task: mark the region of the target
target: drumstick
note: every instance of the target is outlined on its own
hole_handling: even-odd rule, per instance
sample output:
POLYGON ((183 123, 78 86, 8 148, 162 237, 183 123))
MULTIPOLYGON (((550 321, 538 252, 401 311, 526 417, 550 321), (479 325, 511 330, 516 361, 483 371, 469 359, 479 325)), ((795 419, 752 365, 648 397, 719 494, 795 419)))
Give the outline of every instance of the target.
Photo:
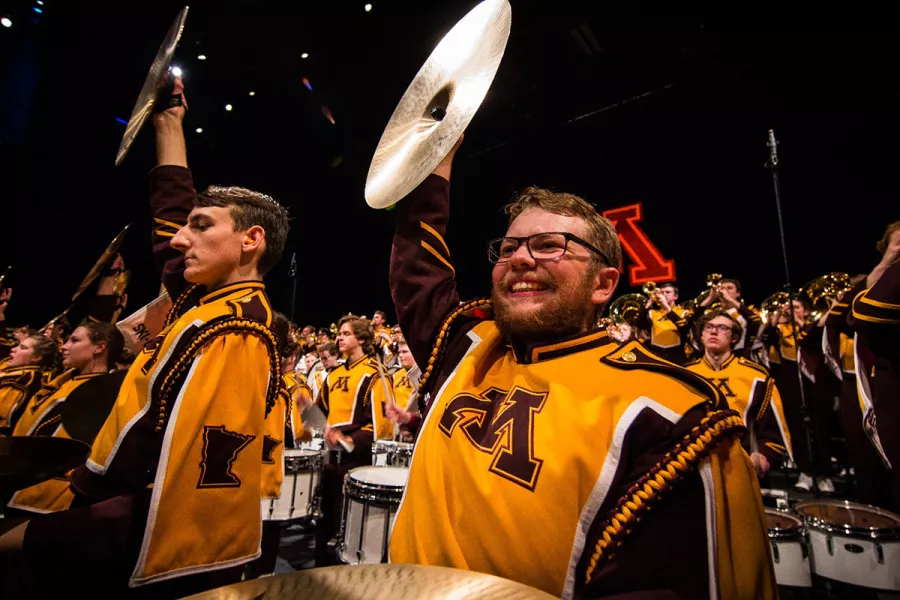
MULTIPOLYGON (((376 363, 382 383, 385 394, 385 402, 388 402, 395 406, 396 404, 387 387, 386 378, 386 374, 380 358, 376 356, 376 363)), ((400 427, 398 423, 394 423, 394 428, 393 439, 397 439, 399 435, 399 429, 400 427)), ((377 438, 377 430, 375 434, 377 438)), ((374 416, 374 409, 373 414, 374 416)))

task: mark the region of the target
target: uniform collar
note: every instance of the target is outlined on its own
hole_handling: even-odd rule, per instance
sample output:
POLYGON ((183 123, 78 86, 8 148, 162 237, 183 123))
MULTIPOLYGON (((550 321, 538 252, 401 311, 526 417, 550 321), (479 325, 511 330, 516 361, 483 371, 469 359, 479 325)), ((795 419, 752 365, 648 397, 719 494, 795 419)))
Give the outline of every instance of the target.
POLYGON ((38 366, 32 365, 27 365, 23 366, 8 367, 1 375, 10 375, 15 374, 17 375, 25 373, 38 372, 42 369, 38 366))
POLYGON ((714 371, 718 371, 723 370, 729 366, 735 359, 735 354, 733 353, 723 362, 719 368, 716 368, 708 359, 705 353, 704 353, 702 361, 704 365, 714 371))
POLYGON ((212 291, 200 299, 199 304, 203 305, 238 293, 265 289, 265 284, 261 281, 240 281, 224 286, 212 291))
POLYGON ((569 336, 561 337, 552 341, 520 347, 516 344, 510 344, 517 362, 525 364, 535 363, 553 359, 604 345, 611 342, 606 330, 593 329, 587 332, 569 336))
POLYGON ((365 354, 360 358, 351 364, 348 359, 343 365, 343 366, 347 371, 366 361, 370 356, 365 354))

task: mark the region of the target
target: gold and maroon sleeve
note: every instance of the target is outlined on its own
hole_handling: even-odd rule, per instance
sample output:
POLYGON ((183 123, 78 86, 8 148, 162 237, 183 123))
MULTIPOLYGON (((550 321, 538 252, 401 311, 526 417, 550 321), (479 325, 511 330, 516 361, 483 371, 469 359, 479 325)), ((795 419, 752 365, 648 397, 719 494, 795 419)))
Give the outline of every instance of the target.
POLYGON ((744 445, 751 453, 755 451, 765 456, 773 469, 779 468, 786 455, 790 454, 790 439, 785 420, 780 395, 772 378, 768 377, 764 383, 753 387, 753 395, 750 399, 748 414, 752 420, 746 426, 754 428, 756 448, 751 447, 751 434, 744 437, 744 445))
POLYGON ((392 249, 390 272, 391 293, 404 336, 418 364, 428 364, 428 359, 444 320, 451 311, 459 306, 459 298, 456 287, 455 271, 445 239, 449 216, 449 198, 450 182, 440 177, 431 174, 407 197, 396 206, 396 225, 392 249))
POLYGON ((196 195, 191 172, 188 168, 171 165, 165 165, 154 168, 150 173, 150 197, 153 214, 153 234, 152 245, 155 263, 162 279, 163 284, 173 299, 178 298, 187 286, 183 276, 184 268, 183 254, 169 246, 172 237, 186 224, 188 215, 192 209, 196 195))
POLYGON ((877 326, 894 326, 891 330, 896 334, 898 330, 896 326, 900 324, 900 261, 891 265, 871 288, 862 290, 852 298, 852 318, 858 325, 857 329, 877 329, 877 326))

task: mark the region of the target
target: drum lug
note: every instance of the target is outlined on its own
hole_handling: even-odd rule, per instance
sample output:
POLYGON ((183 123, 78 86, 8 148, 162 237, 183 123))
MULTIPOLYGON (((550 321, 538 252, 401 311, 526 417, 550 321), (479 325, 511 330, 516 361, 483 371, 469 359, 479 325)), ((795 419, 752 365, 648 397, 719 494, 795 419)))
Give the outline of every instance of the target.
POLYGON ((774 540, 770 540, 771 549, 772 551, 773 561, 776 565, 780 563, 780 554, 777 545, 774 540))
POLYGON ((834 556, 833 539, 831 535, 827 535, 826 538, 826 545, 827 551, 830 556, 834 556))
POLYGON ((884 563, 884 555, 882 546, 878 542, 874 542, 875 549, 877 557, 878 564, 883 565, 884 563))

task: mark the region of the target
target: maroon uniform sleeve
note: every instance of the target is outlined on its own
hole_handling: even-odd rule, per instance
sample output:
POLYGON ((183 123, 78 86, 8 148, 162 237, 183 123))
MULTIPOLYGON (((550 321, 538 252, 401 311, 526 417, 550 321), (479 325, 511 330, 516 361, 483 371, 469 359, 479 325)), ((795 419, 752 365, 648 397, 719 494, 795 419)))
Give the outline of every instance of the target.
POLYGON ((709 564, 707 559, 706 504, 703 482, 697 471, 690 472, 642 521, 635 524, 625 543, 615 551, 615 559, 594 570, 588 583, 586 575, 599 538, 619 500, 633 484, 657 465, 674 445, 700 423, 706 412, 706 407, 698 407, 689 412, 674 425, 651 410, 644 410, 629 429, 624 440, 620 462, 608 495, 589 528, 584 553, 576 569, 575 597, 579 599, 598 598, 642 590, 665 591, 681 598, 708 598, 709 564), (677 540, 679 553, 696 558, 688 561, 673 560, 670 548, 659 540, 677 540), (647 573, 653 573, 652 581, 647 579, 647 573))
POLYGON ((892 362, 894 370, 900 368, 900 261, 891 265, 871 288, 863 290, 852 298, 850 321, 853 327, 859 334, 863 342, 877 355, 892 362))
POLYGON ((417 363, 427 366, 430 353, 444 320, 460 304, 456 287, 455 272, 444 237, 449 219, 449 181, 431 174, 407 197, 397 205, 397 216, 390 268, 390 283, 392 296, 403 334, 417 363))
POLYGON ((173 301, 183 292, 187 285, 184 279, 184 260, 182 254, 170 246, 171 239, 177 231, 187 223, 187 217, 192 209, 196 194, 190 169, 172 165, 164 165, 154 168, 150 173, 150 197, 154 220, 153 229, 153 247, 154 259, 164 285, 173 301))

